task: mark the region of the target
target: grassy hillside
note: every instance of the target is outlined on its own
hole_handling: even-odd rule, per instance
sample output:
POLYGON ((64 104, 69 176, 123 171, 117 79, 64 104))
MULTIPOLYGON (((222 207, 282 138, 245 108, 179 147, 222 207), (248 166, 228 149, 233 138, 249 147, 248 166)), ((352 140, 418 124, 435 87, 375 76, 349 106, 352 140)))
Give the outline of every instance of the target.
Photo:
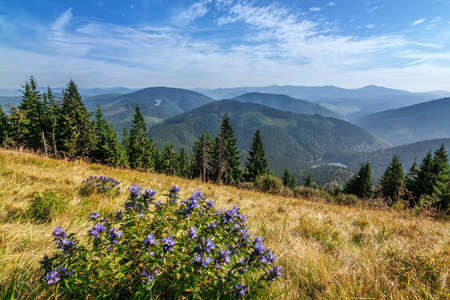
POLYGON ((430 139, 446 138, 450 137, 450 119, 447 117, 450 110, 450 98, 444 98, 401 108, 385 111, 362 117, 354 121, 354 123, 394 145, 398 145, 407 144, 430 139))
POLYGON ((127 196, 126 189, 135 183, 144 187, 156 189, 162 195, 173 183, 181 187, 181 197, 189 197, 198 187, 207 197, 215 200, 218 208, 237 206, 247 215, 251 233, 255 236, 262 236, 266 245, 279 257, 279 264, 284 268, 281 280, 275 282, 266 298, 273 299, 276 294, 282 299, 323 298, 330 299, 448 299, 450 295, 450 240, 449 221, 432 219, 426 216, 413 215, 404 211, 385 211, 333 205, 301 199, 275 196, 224 186, 205 184, 195 181, 149 173, 116 169, 80 161, 66 162, 40 157, 32 154, 0 149, 0 267, 0 292, 4 298, 13 299, 5 293, 5 287, 15 291, 15 299, 47 299, 51 297, 44 288, 39 288, 38 260, 54 248, 51 233, 54 227, 61 226, 80 237, 86 236, 88 214, 93 211, 99 211, 101 215, 107 215, 122 207, 127 196), (26 215, 34 192, 52 191, 67 200, 66 210, 59 212, 50 223, 36 223, 26 215), (97 195, 85 197, 79 195, 83 180, 91 175, 103 175, 112 176, 121 182, 123 192, 116 197, 97 195))

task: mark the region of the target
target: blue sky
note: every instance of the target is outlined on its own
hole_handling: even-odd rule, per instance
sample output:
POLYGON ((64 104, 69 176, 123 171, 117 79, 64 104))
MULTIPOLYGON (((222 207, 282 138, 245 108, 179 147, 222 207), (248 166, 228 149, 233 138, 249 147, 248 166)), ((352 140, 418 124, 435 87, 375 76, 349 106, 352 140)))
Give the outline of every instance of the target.
POLYGON ((122 86, 137 88, 153 86, 168 86, 184 88, 206 88, 278 85, 302 85, 309 86, 332 85, 348 88, 357 88, 371 84, 414 91, 450 90, 450 0, 336 0, 332 1, 312 0, 257 1, 245 0, 66 0, 0 0, 0 88, 17 89, 33 74, 40 86, 62 87, 72 78, 82 88, 122 86))

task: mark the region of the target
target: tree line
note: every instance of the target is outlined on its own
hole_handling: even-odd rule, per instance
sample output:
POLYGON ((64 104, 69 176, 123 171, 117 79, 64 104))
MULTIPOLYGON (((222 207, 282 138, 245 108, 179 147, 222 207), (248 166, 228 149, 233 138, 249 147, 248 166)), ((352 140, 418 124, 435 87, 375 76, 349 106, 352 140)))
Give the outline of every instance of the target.
POLYGON ((371 176, 370 162, 367 162, 361 166, 357 174, 351 177, 344 187, 343 192, 347 194, 353 194, 361 198, 380 197, 384 198, 389 205, 402 201, 410 207, 421 207, 430 208, 443 213, 450 214, 450 166, 447 152, 443 144, 434 153, 430 150, 423 158, 419 166, 416 159, 405 174, 399 155, 394 155, 392 160, 383 173, 379 181, 379 186, 374 187, 371 176))
POLYGON ((77 86, 73 80, 69 81, 60 98, 55 97, 49 86, 46 93, 39 93, 36 79, 32 75, 22 87, 22 96, 18 105, 10 107, 7 115, 0 105, 0 145, 12 147, 23 147, 37 151, 59 158, 71 158, 84 157, 96 162, 117 167, 127 167, 138 170, 160 172, 168 174, 230 184, 234 184, 244 180, 252 181, 258 176, 270 173, 260 130, 256 131, 244 170, 240 167, 240 153, 229 116, 224 115, 216 137, 212 138, 204 132, 194 145, 191 159, 183 148, 177 154, 172 143, 168 143, 162 151, 156 148, 150 135, 149 137, 144 118, 137 104, 130 129, 124 127, 121 142, 111 124, 105 119, 101 107, 97 106, 96 110, 93 114, 88 112, 83 102, 77 86))

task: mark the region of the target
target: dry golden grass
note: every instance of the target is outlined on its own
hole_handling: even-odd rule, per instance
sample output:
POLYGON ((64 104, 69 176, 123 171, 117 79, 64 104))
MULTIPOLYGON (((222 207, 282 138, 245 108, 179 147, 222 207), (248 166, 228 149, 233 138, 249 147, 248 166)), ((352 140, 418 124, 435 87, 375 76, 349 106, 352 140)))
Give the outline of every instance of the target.
MULTIPOLYGON (((181 189, 181 197, 189 196, 198 188, 209 198, 215 199, 218 207, 238 206, 244 214, 249 216, 250 231, 254 236, 261 235, 267 245, 279 258, 279 263, 283 268, 283 278, 275 283, 268 298, 295 299, 313 298, 342 299, 450 299, 450 222, 412 214, 406 211, 382 211, 320 203, 302 199, 274 196, 227 186, 221 186, 169 176, 106 167, 81 161, 67 162, 45 158, 29 153, 0 149, 0 268, 0 282, 9 282, 14 270, 39 268, 36 262, 53 248, 51 234, 53 227, 62 226, 69 232, 85 235, 87 224, 86 216, 92 211, 97 210, 103 215, 121 208, 127 196, 126 190, 116 197, 100 195, 81 197, 79 192, 83 180, 92 175, 104 175, 113 177, 120 181, 123 191, 133 184, 155 189, 161 194, 176 183, 181 189), (52 190, 69 201, 66 209, 49 223, 37 224, 26 217, 32 194, 52 190)), ((29 274, 30 281, 38 279, 29 274)), ((17 298, 28 298, 26 294, 17 298)))

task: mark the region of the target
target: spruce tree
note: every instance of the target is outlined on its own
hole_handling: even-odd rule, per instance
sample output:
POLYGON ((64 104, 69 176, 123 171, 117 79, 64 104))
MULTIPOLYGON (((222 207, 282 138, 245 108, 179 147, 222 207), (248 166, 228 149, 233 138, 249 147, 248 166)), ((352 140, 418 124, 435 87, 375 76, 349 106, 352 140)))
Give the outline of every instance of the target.
POLYGON ((401 189, 402 189, 405 178, 403 166, 398 155, 394 155, 391 162, 387 167, 380 179, 380 191, 383 196, 388 199, 394 202, 398 200, 402 193, 401 189))
POLYGON ((161 171, 166 174, 171 175, 173 175, 178 174, 179 170, 178 157, 176 151, 175 152, 173 143, 167 143, 165 148, 161 156, 161 171))
POLYGON ((407 194, 406 198, 409 202, 410 206, 414 206, 416 204, 417 184, 417 179, 418 173, 419 171, 417 162, 417 158, 415 158, 414 162, 408 170, 408 172, 406 176, 405 183, 406 194, 407 194))
POLYGON ((216 175, 216 181, 220 183, 223 181, 223 177, 229 169, 229 165, 227 159, 225 144, 225 138, 222 132, 222 127, 219 126, 219 131, 217 136, 214 141, 212 148, 213 155, 213 159, 214 167, 216 175))
POLYGON ((91 116, 88 112, 83 102, 79 93, 78 88, 74 81, 70 80, 66 89, 63 90, 63 99, 58 120, 58 125, 57 144, 59 151, 70 157, 77 156, 89 156, 95 144, 95 136, 93 123, 90 120, 91 116))
POLYGON ((312 188, 314 188, 314 184, 312 178, 311 173, 308 173, 308 175, 305 181, 305 187, 312 188))
POLYGON ((130 129, 128 141, 128 158, 130 167, 136 169, 142 170, 146 170, 153 169, 155 165, 152 156, 152 151, 150 142, 147 136, 147 129, 145 121, 143 116, 138 105, 136 105, 131 127, 130 129))
POLYGON ((192 171, 193 177, 200 177, 205 183, 210 174, 214 172, 213 165, 211 149, 211 141, 210 136, 203 132, 201 138, 194 143, 193 152, 193 157, 194 161, 192 165, 193 170, 192 171))
POLYGON ((292 189, 296 186, 296 182, 295 177, 291 174, 287 168, 286 168, 284 172, 283 171, 282 180, 284 186, 289 188, 292 189))
POLYGON ((60 113, 60 108, 58 103, 49 86, 47 88, 47 92, 43 94, 44 109, 45 113, 45 118, 46 136, 48 137, 50 146, 54 155, 58 157, 59 155, 57 147, 57 143, 56 138, 58 122, 58 117, 60 113))
POLYGON ((189 177, 189 163, 188 158, 186 152, 184 148, 182 148, 179 153, 177 159, 179 168, 178 169, 178 174, 176 175, 183 177, 189 177))
POLYGON ((125 151, 122 145, 119 141, 116 132, 115 132, 112 124, 109 124, 104 118, 101 108, 98 104, 96 111, 94 115, 95 119, 94 123, 95 125, 94 131, 96 135, 96 144, 93 150, 93 158, 101 163, 117 167, 120 166, 125 166, 127 163, 127 159, 125 151))
POLYGON ((8 136, 9 129, 8 118, 4 111, 3 110, 1 104, 0 106, 0 147, 4 145, 6 143, 8 136))
POLYGON ((346 184, 344 188, 344 193, 349 194, 353 194, 361 198, 367 198, 371 197, 373 184, 372 182, 371 173, 370 163, 368 162, 361 166, 357 174, 353 175, 346 184))
POLYGON ((433 192, 433 165, 432 167, 433 162, 433 158, 431 149, 425 156, 422 160, 417 173, 415 189, 414 189, 413 193, 416 203, 418 202, 421 196, 426 195, 431 195, 433 192))
POLYGON ((247 159, 246 166, 248 174, 248 181, 254 181, 258 176, 265 175, 269 173, 269 165, 267 160, 265 156, 265 148, 260 130, 258 129, 254 135, 252 144, 251 149, 249 152, 249 156, 247 159))
POLYGON ((230 119, 227 113, 226 113, 223 118, 222 122, 220 126, 220 136, 223 142, 225 163, 224 166, 224 179, 227 184, 234 183, 238 182, 241 176, 242 172, 240 165, 240 161, 239 150, 237 144, 237 140, 234 135, 234 131, 232 127, 230 119))

